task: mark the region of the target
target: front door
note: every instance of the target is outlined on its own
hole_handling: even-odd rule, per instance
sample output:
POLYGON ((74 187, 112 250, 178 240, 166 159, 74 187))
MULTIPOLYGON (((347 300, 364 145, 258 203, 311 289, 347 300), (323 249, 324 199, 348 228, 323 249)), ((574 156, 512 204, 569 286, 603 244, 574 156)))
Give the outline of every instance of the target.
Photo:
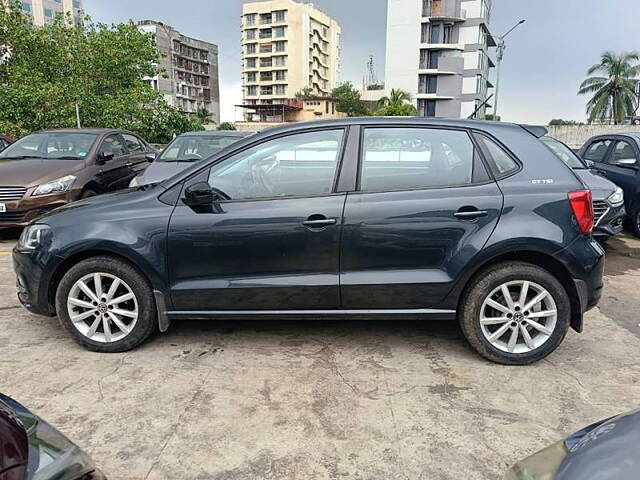
POLYGON ((503 203, 502 195, 496 183, 491 181, 467 131, 429 128, 376 128, 365 128, 362 146, 359 190, 349 195, 346 203, 341 261, 341 287, 343 307, 347 309, 434 309, 451 289, 453 283, 472 257, 482 249, 496 225, 503 203))
POLYGON ((345 134, 345 129, 326 129, 287 135, 271 139, 237 153, 200 172, 186 182, 185 187, 205 180, 225 198, 204 207, 191 207, 180 201, 171 218, 169 230, 168 259, 173 304, 176 311, 209 312, 235 310, 271 310, 330 309, 339 308, 339 245, 346 194, 334 194, 341 149, 345 134))

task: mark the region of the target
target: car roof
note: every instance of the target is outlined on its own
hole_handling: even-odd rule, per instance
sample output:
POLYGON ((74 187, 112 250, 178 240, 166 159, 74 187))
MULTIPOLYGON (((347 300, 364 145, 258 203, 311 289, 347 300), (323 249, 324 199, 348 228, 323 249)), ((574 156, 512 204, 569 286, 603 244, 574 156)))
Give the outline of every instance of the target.
POLYGON ((227 130, 208 130, 203 131, 195 131, 183 133, 179 137, 191 136, 214 137, 235 137, 242 138, 250 135, 252 132, 247 132, 227 130))
POLYGON ((63 129, 51 129, 43 130, 33 133, 50 133, 54 132, 59 133, 78 133, 99 134, 122 133, 132 134, 134 133, 129 131, 120 129, 100 128, 65 128, 63 129))

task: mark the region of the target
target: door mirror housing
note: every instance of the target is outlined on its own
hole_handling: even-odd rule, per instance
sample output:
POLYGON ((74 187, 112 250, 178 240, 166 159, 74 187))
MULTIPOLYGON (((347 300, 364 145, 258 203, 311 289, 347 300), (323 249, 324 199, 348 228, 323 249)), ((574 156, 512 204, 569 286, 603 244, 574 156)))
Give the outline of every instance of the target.
POLYGON ((156 160, 157 156, 157 154, 155 153, 150 153, 145 156, 146 160, 150 163, 152 163, 156 160))
POLYGON ((633 168, 633 169, 637 168, 637 160, 633 158, 628 158, 630 159, 621 159, 617 161, 616 162, 616 166, 627 168, 633 168))
POLYGON ((113 153, 108 153, 102 152, 98 154, 97 159, 97 163, 101 165, 102 165, 111 160, 115 157, 113 153))
POLYGON ((190 206, 198 206, 211 205, 214 201, 216 197, 212 188, 207 182, 199 182, 189 186, 185 190, 184 203, 190 206))
POLYGON ((583 159, 588 169, 594 168, 595 164, 596 163, 590 160, 584 159, 583 159))

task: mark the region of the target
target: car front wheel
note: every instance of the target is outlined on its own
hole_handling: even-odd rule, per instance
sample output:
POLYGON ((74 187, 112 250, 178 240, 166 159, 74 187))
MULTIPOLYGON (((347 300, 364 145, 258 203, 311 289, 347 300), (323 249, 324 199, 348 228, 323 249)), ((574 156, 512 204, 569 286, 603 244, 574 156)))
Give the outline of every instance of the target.
POLYGON ((108 257, 95 257, 83 261, 71 268, 64 276, 59 284, 56 296, 56 306, 59 320, 63 326, 79 344, 92 351, 111 353, 127 351, 133 349, 149 337, 155 329, 156 324, 155 303, 153 299, 152 290, 145 278, 132 266, 116 258, 108 257))
POLYGON ((469 343, 484 357, 495 362, 510 365, 524 365, 533 363, 544 358, 555 350, 563 340, 569 328, 571 312, 567 293, 558 280, 549 272, 535 265, 521 262, 508 262, 490 268, 475 278, 464 296, 460 318, 461 327, 469 343))

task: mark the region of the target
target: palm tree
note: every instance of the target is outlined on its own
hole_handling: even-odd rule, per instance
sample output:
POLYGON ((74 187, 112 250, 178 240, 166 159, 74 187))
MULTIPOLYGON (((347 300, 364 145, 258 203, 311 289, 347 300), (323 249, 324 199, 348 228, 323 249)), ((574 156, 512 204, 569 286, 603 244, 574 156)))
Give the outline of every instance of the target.
POLYGON ((622 122, 625 117, 633 113, 636 108, 637 96, 636 91, 638 79, 640 72, 640 66, 632 64, 640 60, 640 54, 636 52, 618 54, 608 51, 603 54, 600 63, 595 65, 588 70, 587 75, 591 75, 582 83, 578 95, 592 94, 592 97, 587 104, 588 122, 592 123, 595 119, 603 121, 612 119, 616 125, 622 122), (603 76, 590 76, 598 72, 603 76))
POLYGON ((210 124, 212 120, 212 114, 205 107, 202 107, 198 108, 195 114, 196 117, 201 124, 204 125, 210 124))
POLYGON ((411 102, 412 98, 409 92, 399 89, 392 89, 389 96, 382 97, 378 102, 378 107, 387 107, 389 106, 398 107, 403 105, 407 102, 411 102))

